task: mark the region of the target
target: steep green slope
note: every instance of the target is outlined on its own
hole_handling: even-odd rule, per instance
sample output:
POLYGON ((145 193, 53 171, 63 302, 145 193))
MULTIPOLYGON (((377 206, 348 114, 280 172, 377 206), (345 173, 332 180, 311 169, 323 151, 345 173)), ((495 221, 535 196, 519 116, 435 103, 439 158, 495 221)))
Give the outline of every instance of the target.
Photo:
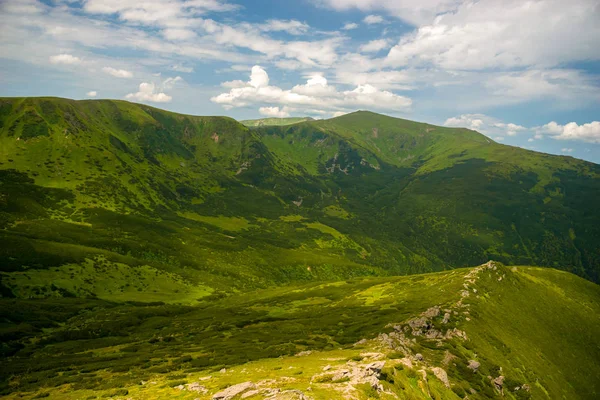
POLYGON ((8 398, 90 399, 107 397, 141 399, 210 399, 226 388, 239 389, 247 398, 324 399, 395 399, 495 399, 596 399, 600 393, 600 287, 568 273, 549 269, 505 266, 490 262, 480 267, 408 277, 372 278, 277 288, 199 303, 196 307, 150 304, 120 304, 94 300, 58 299, 42 302, 27 300, 0 300, 5 319, 0 329, 5 357, 0 367, 3 394, 8 398))
POLYGON ((595 193, 600 193, 600 166, 569 157, 553 156, 499 144, 474 131, 439 127, 387 117, 367 112, 358 112, 329 120, 304 123, 288 127, 274 127, 261 129, 262 141, 284 161, 304 166, 306 173, 334 182, 338 187, 337 206, 353 217, 351 224, 339 220, 331 224, 339 230, 357 229, 389 249, 389 241, 400 243, 405 247, 400 253, 384 255, 385 259, 406 260, 412 267, 424 270, 449 264, 455 266, 475 264, 487 258, 499 259, 511 264, 531 264, 565 268, 595 281, 599 280, 600 213, 594 210, 595 193))
POLYGON ((283 126, 290 125, 301 122, 313 120, 312 118, 308 117, 293 117, 289 118, 268 118, 249 120, 243 120, 239 122, 244 125, 249 127, 272 126, 283 126))
POLYGON ((70 296, 93 296, 110 301, 128 300, 194 304, 197 299, 280 284, 371 275, 381 276, 434 271, 478 264, 492 258, 511 264, 541 265, 567 269, 592 280, 599 281, 600 257, 600 217, 595 207, 595 194, 600 192, 599 166, 570 158, 545 155, 498 144, 471 130, 436 127, 366 112, 355 113, 324 121, 309 121, 283 127, 262 127, 251 130, 228 118, 187 116, 121 101, 76 101, 52 98, 0 99, 0 263, 0 291, 4 297, 40 298, 70 296))

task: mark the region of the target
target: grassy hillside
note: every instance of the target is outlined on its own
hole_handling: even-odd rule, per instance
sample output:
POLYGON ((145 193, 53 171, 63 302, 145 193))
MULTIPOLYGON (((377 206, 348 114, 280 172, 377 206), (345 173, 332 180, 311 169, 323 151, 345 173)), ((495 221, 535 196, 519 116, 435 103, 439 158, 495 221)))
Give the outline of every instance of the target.
POLYGON ((276 288, 219 299, 207 299, 194 307, 155 304, 116 303, 99 300, 58 299, 43 301, 0 299, 4 317, 1 333, 5 358, 0 367, 4 398, 92 399, 105 397, 142 399, 210 399, 223 390, 236 387, 250 399, 268 396, 291 399, 372 398, 438 399, 539 398, 595 399, 600 393, 600 351, 597 340, 600 334, 600 287, 568 273, 548 269, 525 267, 507 267, 491 262, 480 267, 406 277, 368 278, 276 288))
POLYGON ((239 122, 248 127, 273 126, 283 126, 295 124, 300 122, 309 121, 313 119, 309 117, 292 117, 290 118, 268 118, 249 120, 243 120, 239 122))
POLYGON ((571 158, 546 155, 498 144, 473 131, 438 127, 361 111, 329 120, 304 122, 284 127, 263 127, 251 130, 229 118, 180 115, 125 101, 77 101, 53 98, 0 99, 0 239, 4 245, 0 249, 0 293, 5 297, 33 298, 91 296, 110 301, 130 300, 193 304, 199 299, 288 283, 427 272, 474 265, 492 258, 510 264, 554 266, 598 282, 600 265, 600 217, 595 204, 595 193, 600 192, 599 166, 571 158))

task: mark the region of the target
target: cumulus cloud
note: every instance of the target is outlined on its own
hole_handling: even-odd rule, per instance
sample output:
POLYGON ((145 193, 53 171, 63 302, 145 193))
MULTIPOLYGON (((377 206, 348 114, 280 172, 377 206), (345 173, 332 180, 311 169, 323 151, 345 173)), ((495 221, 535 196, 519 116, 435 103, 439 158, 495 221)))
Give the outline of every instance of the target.
POLYGON ((587 142, 600 144, 600 121, 594 121, 590 123, 586 123, 581 125, 575 122, 570 122, 565 125, 561 125, 553 121, 535 129, 535 130, 538 135, 551 137, 560 140, 570 140, 587 142))
POLYGON ((363 20, 363 22, 369 25, 378 24, 380 24, 384 22, 384 18, 378 15, 367 15, 363 20))
POLYGON ((475 2, 459 2, 454 10, 440 15, 429 23, 421 24, 414 33, 404 36, 390 52, 386 61, 387 65, 402 66, 412 63, 430 64, 449 69, 511 68, 537 65, 554 66, 568 61, 594 59, 600 59, 600 54, 595 50, 600 40, 600 25, 598 21, 600 9, 596 0, 574 0, 568 8, 562 0, 552 0, 524 2, 520 0, 488 0, 475 2))
POLYGON ((360 46, 359 50, 362 52, 367 52, 367 53, 371 52, 375 53, 385 49, 388 48, 389 44, 387 39, 378 39, 370 41, 369 42, 360 46))
POLYGON ((510 123, 506 124, 506 123, 499 122, 494 124, 495 127, 506 130, 507 135, 510 136, 514 136, 520 131, 524 131, 528 129, 524 127, 516 124, 510 123))
POLYGON ((563 148, 562 147, 561 152, 565 153, 569 153, 573 152, 573 149, 571 148, 563 148))
POLYGON ((278 107, 260 107, 258 112, 262 115, 269 117, 276 118, 285 118, 290 116, 289 109, 288 107, 282 107, 281 109, 278 107))
POLYGON ((449 118, 445 121, 444 125, 454 127, 462 127, 474 130, 494 138, 495 141, 498 137, 515 136, 521 133, 534 134, 527 140, 530 142, 548 137, 559 140, 581 141, 600 144, 600 121, 595 121, 579 125, 577 122, 571 122, 564 125, 559 124, 553 121, 542 126, 532 127, 527 127, 512 123, 506 123, 489 116, 482 114, 465 114, 460 116, 449 118))
POLYGON ((342 30, 353 30, 359 27, 360 26, 356 23, 346 23, 342 28, 342 30))
POLYGON ((74 65, 81 64, 82 60, 79 58, 69 54, 58 54, 60 55, 56 55, 49 57, 49 60, 51 64, 59 64, 74 65))
POLYGON ((130 93, 126 95, 126 99, 133 100, 143 102, 149 102, 164 103, 172 101, 172 97, 162 92, 157 91, 157 89, 154 83, 143 82, 139 86, 139 91, 135 93, 130 93))
POLYGON ((129 71, 121 69, 117 69, 110 67, 105 67, 101 69, 104 73, 120 78, 129 78, 133 77, 133 74, 129 71))
POLYGON ((292 107, 305 110, 319 110, 331 114, 337 111, 346 111, 359 108, 378 109, 397 111, 404 111, 410 108, 412 102, 409 98, 397 95, 388 91, 382 91, 369 84, 360 85, 352 90, 340 91, 333 86, 329 85, 327 80, 322 74, 314 74, 309 76, 305 84, 297 85, 291 89, 287 90, 271 85, 267 72, 261 66, 253 66, 249 82, 237 81, 226 82, 223 86, 230 88, 229 92, 213 97, 212 101, 223 106, 228 109, 235 107, 245 107, 256 104, 272 107, 292 107))
POLYGON ((521 132, 526 132, 530 129, 520 125, 512 123, 506 123, 492 117, 482 114, 465 114, 456 117, 448 118, 443 125, 453 127, 461 127, 477 131, 497 141, 502 141, 508 136, 514 136, 521 132))
POLYGON ((90 97, 96 97, 97 95, 97 91, 88 91, 86 95, 90 97))

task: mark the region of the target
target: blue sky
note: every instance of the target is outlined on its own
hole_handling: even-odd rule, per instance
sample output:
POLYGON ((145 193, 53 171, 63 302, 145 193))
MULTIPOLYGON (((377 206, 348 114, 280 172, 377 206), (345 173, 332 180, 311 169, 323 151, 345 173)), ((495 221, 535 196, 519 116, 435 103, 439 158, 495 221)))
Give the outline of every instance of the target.
POLYGON ((100 0, 3 0, 0 4, 0 96, 57 96, 77 99, 94 98, 125 99, 194 115, 227 115, 239 119, 269 116, 310 116, 323 119, 361 109, 442 125, 467 127, 482 132, 498 142, 550 153, 567 155, 600 163, 600 0, 483 0, 475 1, 451 0, 100 0))

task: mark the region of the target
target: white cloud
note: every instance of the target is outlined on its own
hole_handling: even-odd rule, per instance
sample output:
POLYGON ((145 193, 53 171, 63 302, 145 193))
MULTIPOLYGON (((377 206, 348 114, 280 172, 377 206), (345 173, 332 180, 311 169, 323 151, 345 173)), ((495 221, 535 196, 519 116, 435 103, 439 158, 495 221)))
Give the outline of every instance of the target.
POLYGON ((508 136, 515 136, 521 132, 528 132, 529 128, 513 123, 505 123, 495 118, 482 114, 465 114, 460 116, 449 118, 445 121, 444 126, 461 127, 477 131, 497 141, 503 140, 508 136))
POLYGON ((270 58, 277 58, 294 59, 306 66, 317 66, 319 65, 330 66, 336 61, 338 56, 336 50, 343 43, 343 38, 336 36, 321 40, 305 41, 285 41, 277 40, 261 35, 260 26, 255 26, 248 24, 242 24, 238 26, 231 26, 216 22, 212 20, 202 20, 201 25, 204 30, 210 37, 212 42, 222 45, 229 45, 237 47, 244 48, 263 54, 270 58))
POLYGON ((538 98, 554 98, 566 100, 571 99, 593 98, 600 99, 600 95, 594 81, 594 78, 590 77, 579 71, 571 69, 558 69, 542 70, 535 69, 518 72, 497 74, 488 78, 484 85, 492 95, 506 99, 508 101, 512 99, 521 100, 526 100, 538 98))
POLYGON ((521 133, 527 133, 535 135, 527 140, 530 142, 548 137, 559 140, 581 141, 591 143, 596 143, 600 144, 600 121, 595 121, 579 125, 577 122, 571 122, 565 125, 561 125, 553 121, 542 126, 534 127, 527 127, 512 123, 505 123, 494 118, 483 114, 465 114, 460 116, 447 119, 444 124, 445 126, 458 127, 463 127, 477 131, 495 139, 498 137, 515 136, 521 133))
POLYGON ((96 97, 97 95, 97 91, 88 91, 86 95, 90 97, 96 97))
POLYGON ((285 118, 290 116, 289 109, 288 107, 284 107, 280 109, 279 107, 260 107, 258 112, 262 115, 269 117, 276 118, 285 118))
POLYGON ((375 53, 385 49, 389 47, 389 43, 387 39, 378 39, 370 41, 369 42, 360 46, 359 50, 362 52, 373 52, 375 53))
POLYGON ((188 29, 172 28, 167 28, 169 29, 164 29, 161 33, 167 40, 178 41, 188 40, 196 37, 196 33, 193 31, 188 29))
POLYGON ((380 24, 384 22, 384 18, 378 15, 367 15, 363 20, 363 22, 369 25, 378 24, 380 24))
POLYGON ((121 69, 117 69, 110 67, 105 67, 101 69, 104 73, 120 78, 129 78, 133 77, 133 74, 129 71, 121 69))
POLYGON ((406 90, 410 90, 414 89, 413 84, 417 83, 414 77, 410 72, 404 71, 387 71, 365 72, 355 72, 343 67, 336 71, 336 78, 338 82, 357 86, 359 85, 370 84, 379 88, 385 89, 406 90))
POLYGON ((82 60, 79 58, 69 54, 58 54, 60 55, 56 55, 49 57, 49 60, 51 64, 57 64, 76 65, 81 64, 82 60))
POLYGON ((221 12, 232 11, 240 7, 220 0, 172 0, 168 1, 158 0, 146 0, 142 1, 134 0, 87 0, 84 4, 84 11, 94 14, 117 14, 121 20, 138 23, 175 27, 180 27, 187 26, 193 23, 193 19, 190 16, 201 14, 208 12, 221 12))
POLYGON ((342 28, 342 30, 353 30, 359 27, 360 26, 356 23, 346 23, 342 28))
POLYGON ((163 88, 165 89, 169 89, 173 88, 174 85, 179 82, 182 82, 183 80, 184 79, 179 76, 177 76, 173 78, 170 77, 165 80, 162 85, 163 88))
POLYGON ((449 118, 445 121, 444 125, 454 127, 462 127, 467 128, 473 130, 480 130, 484 125, 483 118, 487 119, 488 117, 484 115, 478 114, 466 114, 458 117, 449 118))
POLYGON ((191 67, 188 67, 180 65, 172 65, 170 68, 171 70, 179 72, 188 73, 193 73, 194 71, 195 70, 191 67))
POLYGON ((278 20, 274 19, 267 21, 263 24, 258 25, 259 29, 264 32, 279 31, 286 32, 293 35, 298 35, 305 34, 311 27, 305 23, 295 20, 278 20))
POLYGON ((506 123, 499 122, 494 124, 495 127, 500 128, 506 130, 508 136, 514 136, 520 131, 524 131, 528 129, 525 127, 511 123, 506 124, 506 123))
POLYGON ((253 66, 251 72, 249 85, 255 88, 267 87, 269 84, 269 77, 266 71, 262 67, 258 66, 253 66))
POLYGON ((212 101, 227 108, 240 107, 245 107, 255 104, 269 106, 284 106, 329 113, 352 110, 359 108, 390 110, 395 112, 408 110, 413 102, 409 98, 397 95, 391 92, 380 90, 369 84, 359 85, 353 90, 339 91, 334 87, 329 85, 326 78, 319 74, 312 74, 307 80, 306 84, 298 85, 289 90, 270 85, 269 75, 261 66, 253 66, 249 82, 235 81, 227 82, 222 85, 230 88, 229 92, 213 97, 212 101))
POLYGON ((134 100, 144 102, 154 102, 161 103, 170 102, 172 99, 172 97, 162 92, 158 92, 156 87, 154 83, 143 82, 139 86, 139 91, 135 93, 126 94, 126 98, 130 100, 134 100))
POLYGON ((456 8, 419 27, 414 33, 404 36, 390 52, 386 61, 388 66, 402 66, 410 64, 431 64, 448 69, 463 69, 508 68, 534 66, 555 66, 566 62, 578 60, 600 59, 600 53, 596 51, 600 38, 599 10, 597 0, 573 0, 567 8, 563 0, 528 1, 516 0, 489 0, 473 2, 456 2, 456 8))
POLYGON ((571 148, 563 148, 562 147, 561 152, 565 153, 569 153, 573 152, 573 149, 571 148))
POLYGON ((591 143, 596 143, 600 144, 600 121, 594 121, 590 123, 586 123, 581 125, 575 122, 571 122, 565 125, 561 125, 553 121, 543 126, 534 129, 538 135, 547 136, 560 140, 566 140, 581 141, 591 143))
POLYGON ((462 3, 462 0, 313 0, 313 2, 330 7, 337 10, 358 9, 364 11, 384 11, 392 15, 415 25, 430 22, 439 14, 448 11, 455 10, 458 4, 462 3))

